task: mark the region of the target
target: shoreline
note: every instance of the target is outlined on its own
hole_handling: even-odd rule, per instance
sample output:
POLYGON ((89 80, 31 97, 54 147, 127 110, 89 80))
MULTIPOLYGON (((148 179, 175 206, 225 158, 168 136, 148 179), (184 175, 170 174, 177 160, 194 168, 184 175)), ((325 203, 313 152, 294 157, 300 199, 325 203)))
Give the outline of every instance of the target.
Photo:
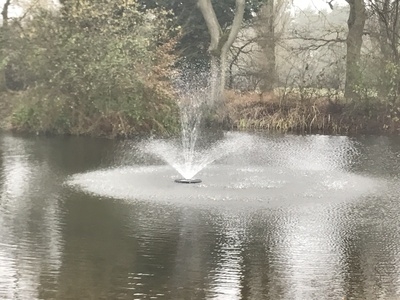
MULTIPOLYGON (((225 101, 217 108, 204 117, 204 127, 210 130, 215 130, 262 132, 281 134, 312 134, 353 136, 358 135, 374 135, 395 136, 400 134, 400 121, 396 114, 392 115, 382 103, 375 104, 374 108, 364 108, 362 101, 346 103, 342 100, 333 101, 329 98, 319 97, 302 100, 298 97, 288 97, 283 101, 281 97, 269 96, 263 97, 254 93, 241 94, 227 91, 225 101)), ((129 138, 148 135, 164 137, 179 135, 180 130, 174 127, 170 127, 174 131, 165 131, 139 130, 129 135, 103 131, 86 133, 56 132, 45 132, 37 128, 22 126, 18 126, 13 119, 15 109, 12 104, 13 95, 4 94, 0 99, 0 131, 4 132, 20 134, 52 136, 84 136, 108 138, 129 138)), ((176 112, 170 112, 169 119, 180 119, 176 112)), ((133 122, 129 126, 134 127, 138 125, 133 122)))

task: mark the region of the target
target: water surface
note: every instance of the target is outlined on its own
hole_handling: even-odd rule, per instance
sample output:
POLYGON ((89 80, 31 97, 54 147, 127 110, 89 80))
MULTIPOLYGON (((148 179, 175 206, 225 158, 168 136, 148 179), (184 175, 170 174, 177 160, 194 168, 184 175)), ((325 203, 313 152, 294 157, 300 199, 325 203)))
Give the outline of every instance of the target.
POLYGON ((199 173, 204 182, 200 185, 178 185, 172 181, 180 175, 159 160, 138 152, 138 142, 82 138, 23 137, 0 135, 0 299, 344 299, 400 299, 400 188, 398 176, 400 168, 400 139, 395 137, 364 137, 288 136, 284 137, 256 136, 253 144, 239 153, 218 160, 199 173))

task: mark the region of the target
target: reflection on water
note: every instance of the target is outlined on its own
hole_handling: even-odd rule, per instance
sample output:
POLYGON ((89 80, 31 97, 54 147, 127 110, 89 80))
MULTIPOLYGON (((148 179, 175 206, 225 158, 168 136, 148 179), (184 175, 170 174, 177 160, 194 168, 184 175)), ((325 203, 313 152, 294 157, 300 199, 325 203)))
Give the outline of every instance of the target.
MULTIPOLYGON (((400 187, 398 183, 400 140, 395 138, 361 137, 352 143, 348 138, 310 136, 306 137, 260 138, 258 146, 267 144, 269 151, 248 153, 222 159, 203 173, 205 187, 169 186, 169 180, 157 179, 157 184, 165 186, 155 189, 153 198, 117 197, 114 189, 125 180, 130 193, 135 193, 139 186, 121 170, 132 170, 132 166, 118 167, 112 161, 129 161, 131 144, 124 142, 66 138, 24 138, 2 135, 0 139, 0 299, 384 299, 400 299, 400 187), (90 194, 65 184, 74 174, 87 171, 85 180, 99 180, 90 169, 113 167, 115 177, 102 180, 104 193, 90 194), (207 177, 219 172, 228 176, 230 170, 233 182, 215 181, 207 183, 207 177), (179 201, 160 201, 165 198, 178 194, 179 201), (211 194, 218 195, 215 199, 208 198, 211 194)), ((141 162, 147 158, 141 157, 134 164, 141 162)))
POLYGON ((49 295, 57 289, 54 285, 56 280, 55 276, 61 265, 62 248, 59 224, 60 220, 60 213, 58 205, 57 194, 48 183, 51 175, 45 162, 34 161, 30 159, 29 147, 25 141, 9 137, 3 137, 1 144, 1 152, 0 219, 0 298, 9 299, 32 299, 44 297, 40 292, 43 279, 48 278, 45 284, 49 295))

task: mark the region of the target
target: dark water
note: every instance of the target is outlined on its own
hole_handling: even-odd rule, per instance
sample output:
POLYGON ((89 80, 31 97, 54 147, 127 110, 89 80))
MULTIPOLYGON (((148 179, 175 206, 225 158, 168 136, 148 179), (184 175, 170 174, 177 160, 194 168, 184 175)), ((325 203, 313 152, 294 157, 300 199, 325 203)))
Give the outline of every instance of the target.
POLYGON ((398 175, 400 168, 400 138, 362 137, 351 139, 340 137, 259 137, 258 153, 250 151, 219 161, 202 173, 203 186, 179 186, 171 181, 176 174, 171 170, 152 165, 160 163, 135 152, 135 142, 128 142, 81 138, 19 137, 0 134, 0 299, 400 299, 400 187, 398 175))

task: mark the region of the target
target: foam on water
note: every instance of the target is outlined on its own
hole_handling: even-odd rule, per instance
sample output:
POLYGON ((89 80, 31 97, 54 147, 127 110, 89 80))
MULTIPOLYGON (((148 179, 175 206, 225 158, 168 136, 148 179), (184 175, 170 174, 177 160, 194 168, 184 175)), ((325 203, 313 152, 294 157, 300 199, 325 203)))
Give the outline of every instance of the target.
POLYGON ((173 203, 198 204, 220 204, 225 205, 229 202, 238 204, 251 203, 258 205, 278 205, 286 203, 299 203, 312 200, 325 201, 342 201, 370 193, 377 189, 379 185, 376 180, 359 175, 338 171, 331 172, 317 171, 295 172, 289 169, 285 170, 269 167, 253 167, 257 172, 251 172, 240 167, 221 165, 213 165, 202 172, 203 183, 193 185, 176 184, 173 180, 177 178, 176 172, 169 166, 136 166, 107 169, 73 175, 67 183, 89 193, 101 196, 127 200, 147 200, 173 203))
POLYGON ((349 200, 371 193, 383 186, 382 181, 348 171, 356 152, 350 139, 341 137, 331 138, 322 136, 304 137, 286 137, 275 139, 257 138, 247 133, 228 134, 226 138, 214 144, 209 148, 197 153, 192 164, 186 169, 185 162, 180 159, 180 149, 167 141, 152 141, 144 143, 144 150, 163 158, 169 165, 135 166, 122 166, 73 175, 67 183, 95 195, 127 200, 146 200, 172 203, 225 205, 229 203, 233 205, 264 206, 291 204, 313 201, 324 202, 349 200), (202 179, 203 183, 192 185, 175 184, 174 180, 183 176, 192 177, 196 175, 202 179))

